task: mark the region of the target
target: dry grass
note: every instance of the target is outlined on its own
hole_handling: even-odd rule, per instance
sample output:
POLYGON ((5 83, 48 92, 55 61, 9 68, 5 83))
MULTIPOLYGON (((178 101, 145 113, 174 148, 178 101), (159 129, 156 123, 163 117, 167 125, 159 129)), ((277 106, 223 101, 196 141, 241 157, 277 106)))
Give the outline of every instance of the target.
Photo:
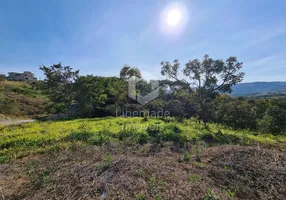
POLYGON ((0 102, 3 101, 5 102, 4 99, 9 100, 10 103, 5 106, 10 109, 0 110, 0 114, 5 115, 0 118, 36 118, 42 116, 45 112, 45 105, 48 101, 47 97, 43 93, 42 91, 34 89, 32 86, 25 82, 15 81, 5 81, 0 83, 0 102))
POLYGON ((170 142, 160 146, 156 146, 149 144, 141 145, 134 145, 127 143, 111 142, 100 147, 96 146, 83 147, 75 144, 68 149, 51 151, 44 154, 25 157, 8 164, 0 165, 0 198, 5 199, 100 199, 104 196, 108 199, 202 199, 210 188, 221 199, 286 199, 285 189, 286 185, 286 153, 275 150, 262 149, 258 147, 228 146, 220 146, 207 148, 199 145, 201 164, 194 161, 195 156, 194 147, 190 145, 189 150, 192 160, 188 162, 183 161, 184 157, 182 149, 174 147, 170 142))
POLYGON ((24 86, 29 86, 29 84, 25 82, 17 81, 12 81, 8 80, 10 81, 6 80, 2 82, 4 85, 9 85, 24 86))

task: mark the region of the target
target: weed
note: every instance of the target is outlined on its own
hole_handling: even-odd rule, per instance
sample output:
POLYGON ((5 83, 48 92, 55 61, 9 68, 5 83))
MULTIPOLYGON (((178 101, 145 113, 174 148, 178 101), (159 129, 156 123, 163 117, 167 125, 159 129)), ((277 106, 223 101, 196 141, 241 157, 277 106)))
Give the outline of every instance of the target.
POLYGON ((208 189, 207 193, 203 198, 203 200, 218 200, 221 199, 217 196, 215 194, 212 189, 208 189))
POLYGON ((182 159, 186 162, 190 162, 192 159, 191 155, 186 151, 184 151, 184 159, 182 159))
POLYGON ((155 200, 163 200, 163 198, 159 193, 157 196, 156 194, 155 200))
POLYGON ((104 162, 95 167, 95 170, 94 170, 98 176, 100 175, 107 170, 110 166, 112 161, 112 157, 110 153, 108 151, 103 159, 104 162))
POLYGON ((150 136, 145 133, 139 133, 141 134, 137 134, 136 140, 140 145, 141 143, 141 145, 146 143, 150 140, 150 136))
POLYGON ((248 174, 247 177, 247 186, 252 187, 254 184, 253 178, 251 174, 248 174))
POLYGON ((2 156, 0 156, 0 164, 4 164, 9 162, 9 160, 10 160, 8 156, 4 155, 2 156))
POLYGON ((228 171, 232 168, 228 165, 224 165, 224 169, 228 171))
POLYGON ((148 184, 148 189, 147 189, 149 194, 156 197, 155 199, 162 199, 160 193, 160 192, 164 191, 166 184, 166 182, 157 180, 156 177, 152 176, 148 179, 147 186, 148 184))
POLYGON ((111 163, 112 159, 112 157, 110 153, 108 152, 107 152, 104 158, 104 162, 108 163, 109 165, 111 163))
POLYGON ((202 180, 201 176, 198 174, 190 174, 188 178, 189 182, 194 182, 192 183, 197 182, 198 182, 202 180))
POLYGON ((198 142, 196 142, 195 145, 195 150, 196 158, 196 162, 201 162, 201 160, 199 154, 198 146, 198 142))
POLYGON ((151 195, 155 195, 156 193, 156 189, 157 183, 156 178, 152 176, 152 177, 149 178, 148 183, 148 193, 151 195))
POLYGON ((145 200, 146 198, 144 194, 140 193, 136 195, 136 200, 145 200))
POLYGON ((49 176, 53 169, 49 167, 43 170, 39 170, 35 164, 33 163, 27 166, 28 169, 29 167, 32 171, 31 176, 31 182, 38 188, 42 188, 46 187, 51 184, 52 184, 52 181, 49 176))
POLYGON ((205 165, 207 164, 203 163, 199 162, 201 163, 197 162, 195 164, 196 167, 201 168, 205 168, 207 166, 205 165))
POLYGON ((144 178, 142 177, 146 177, 147 173, 145 169, 139 169, 135 171, 137 172, 136 173, 138 176, 144 178))
POLYGON ((228 198, 229 200, 230 198, 230 200, 234 198, 235 194, 236 193, 230 190, 227 190, 225 193, 228 198))

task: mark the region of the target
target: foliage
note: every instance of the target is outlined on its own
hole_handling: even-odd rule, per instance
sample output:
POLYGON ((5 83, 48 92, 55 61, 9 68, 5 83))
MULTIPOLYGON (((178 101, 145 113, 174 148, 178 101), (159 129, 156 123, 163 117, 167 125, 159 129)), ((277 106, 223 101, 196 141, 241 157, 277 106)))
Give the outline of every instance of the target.
POLYGON ((198 174, 190 174, 188 178, 189 181, 195 183, 196 182, 200 182, 202 179, 200 175, 198 174))
POLYGON ((233 99, 227 96, 223 96, 216 98, 213 103, 214 113, 213 117, 216 122, 223 123, 229 126, 231 126, 235 128, 246 129, 248 128, 254 130, 256 129, 256 117, 255 106, 250 102, 246 100, 240 99, 233 99))
POLYGON ((129 66, 130 65, 125 64, 120 71, 120 78, 124 80, 128 80, 132 77, 142 78, 141 72, 140 72, 138 68, 129 66))
MULTIPOLYGON (((215 60, 206 55, 201 62, 197 59, 192 60, 185 64, 182 76, 180 74, 180 65, 179 60, 174 60, 173 64, 167 61, 161 63, 162 68, 161 73, 169 79, 158 81, 161 88, 159 97, 143 106, 139 104, 134 100, 128 97, 128 85, 127 81, 132 77, 140 78, 136 83, 135 89, 136 94, 146 95, 153 90, 151 82, 141 79, 141 72, 136 68, 125 64, 120 71, 120 78, 114 77, 101 77, 89 75, 78 77, 78 71, 73 71, 71 67, 64 67, 60 64, 48 67, 42 66, 41 68, 44 72, 46 76, 45 83, 50 98, 52 102, 46 106, 46 110, 51 113, 58 113, 68 109, 73 99, 78 106, 77 113, 79 117, 127 116, 134 111, 138 113, 149 111, 158 112, 162 110, 167 111, 172 117, 176 117, 179 122, 184 122, 185 118, 197 117, 199 124, 202 120, 207 128, 206 123, 211 121, 232 127, 236 129, 243 129, 258 130, 263 133, 285 134, 286 130, 285 117, 286 113, 285 98, 270 98, 260 99, 234 98, 222 93, 231 93, 233 86, 242 81, 244 73, 240 72, 243 63, 237 61, 236 57, 230 57, 224 61, 219 59, 215 60)), ((147 138, 144 136, 142 141, 143 142, 147 138)))
POLYGON ((79 75, 79 70, 73 71, 73 68, 69 66, 64 66, 63 67, 61 63, 57 64, 53 64, 52 66, 48 67, 44 66, 44 65, 40 67, 40 70, 42 70, 45 76, 45 80, 44 81, 45 85, 45 89, 48 95, 50 100, 55 103, 62 103, 65 105, 67 110, 73 99, 74 92, 73 91, 73 84, 77 79, 79 75))
POLYGON ((179 78, 180 74, 179 73, 180 65, 179 60, 174 60, 173 65, 170 62, 166 61, 161 62, 162 69, 161 72, 162 75, 181 83, 197 86, 195 92, 196 96, 195 101, 197 105, 197 113, 200 118, 206 123, 210 119, 209 112, 209 100, 215 97, 216 93, 221 92, 226 93, 224 92, 230 93, 232 92, 231 87, 236 84, 241 82, 244 76, 244 73, 239 71, 242 67, 242 63, 237 61, 236 57, 229 57, 225 62, 222 60, 215 60, 211 58, 206 54, 201 62, 197 59, 192 60, 188 62, 183 70, 183 75, 191 81, 188 82, 187 80, 179 78), (221 83, 218 82, 221 80, 221 83))
POLYGON ((186 151, 184 151, 184 161, 186 162, 190 162, 192 159, 191 155, 186 151))
POLYGON ((136 195, 136 199, 139 200, 145 200, 146 198, 144 194, 140 193, 136 195))
POLYGON ((212 189, 209 189, 207 193, 203 198, 203 200, 218 200, 221 199, 217 196, 215 194, 212 189))
POLYGON ((80 111, 80 116, 96 117, 100 117, 110 115, 109 112, 114 112, 117 106, 123 105, 126 101, 127 93, 127 89, 124 81, 118 78, 114 77, 100 77, 88 75, 89 76, 82 76, 77 79, 74 85, 75 99, 79 105, 80 111), (109 111, 107 106, 108 106, 115 105, 109 111))

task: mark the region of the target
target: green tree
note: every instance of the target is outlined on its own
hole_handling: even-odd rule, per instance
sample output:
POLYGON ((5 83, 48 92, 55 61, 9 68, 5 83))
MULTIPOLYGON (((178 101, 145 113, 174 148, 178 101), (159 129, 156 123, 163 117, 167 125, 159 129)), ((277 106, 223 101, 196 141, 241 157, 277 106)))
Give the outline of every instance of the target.
POLYGON ((101 77, 89 75, 79 77, 74 86, 75 96, 75 100, 79 103, 79 107, 80 115, 84 117, 101 117, 107 115, 106 110, 107 106, 114 105, 112 108, 116 109, 116 107, 122 105, 126 102, 127 92, 126 86, 125 82, 121 79, 114 77, 101 77))
POLYGON ((270 100, 270 105, 266 111, 264 116, 263 117, 263 118, 258 121, 259 130, 262 132, 268 132, 276 134, 286 134, 286 98, 274 98, 270 100))
POLYGON ((131 66, 125 64, 120 71, 120 78, 126 81, 127 80, 128 80, 132 77, 142 78, 142 77, 141 73, 139 69, 135 67, 131 67, 131 66))
POLYGON ((205 123, 209 120, 210 100, 214 99, 218 93, 231 93, 232 91, 231 87, 236 84, 242 82, 245 73, 239 71, 242 67, 243 63, 237 61, 236 57, 229 57, 226 61, 220 60, 222 59, 215 60, 211 58, 207 55, 205 55, 202 61, 195 59, 190 61, 185 64, 185 67, 182 72, 185 79, 181 78, 180 71, 180 65, 179 60, 174 60, 172 65, 170 62, 166 61, 161 62, 162 69, 161 70, 161 74, 168 77, 169 79, 174 80, 183 84, 188 84, 191 86, 195 86, 196 88, 195 95, 196 93, 197 114, 205 123))
POLYGON ((50 100, 55 103, 64 104, 65 108, 67 111, 72 102, 74 94, 73 88, 73 84, 77 79, 79 75, 79 70, 74 71, 72 67, 68 66, 64 66, 63 67, 61 63, 57 64, 53 64, 52 66, 48 67, 44 66, 40 66, 40 70, 42 70, 45 76, 44 82, 45 84, 45 89, 48 95, 50 100))
POLYGON ((242 98, 235 99, 230 97, 230 96, 225 95, 221 95, 215 99, 212 103, 214 111, 213 114, 213 119, 215 122, 222 123, 229 126, 233 127, 237 129, 250 129, 255 130, 256 128, 256 115, 255 104, 250 101, 242 99, 242 98))

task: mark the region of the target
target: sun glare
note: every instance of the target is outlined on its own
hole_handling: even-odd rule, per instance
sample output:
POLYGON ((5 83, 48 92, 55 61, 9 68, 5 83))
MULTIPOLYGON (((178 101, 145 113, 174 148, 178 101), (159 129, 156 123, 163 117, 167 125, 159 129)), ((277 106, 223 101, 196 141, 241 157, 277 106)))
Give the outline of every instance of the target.
POLYGON ((176 25, 180 22, 181 18, 181 12, 179 10, 175 9, 174 9, 170 11, 169 12, 167 17, 167 21, 169 25, 176 25))
POLYGON ((190 16, 190 10, 189 10, 187 5, 181 2, 180 3, 176 2, 177 3, 173 3, 166 5, 166 6, 162 11, 160 17, 160 29, 164 35, 168 37, 170 39, 174 39, 180 37, 181 33, 183 33, 184 30, 189 22, 190 16))

